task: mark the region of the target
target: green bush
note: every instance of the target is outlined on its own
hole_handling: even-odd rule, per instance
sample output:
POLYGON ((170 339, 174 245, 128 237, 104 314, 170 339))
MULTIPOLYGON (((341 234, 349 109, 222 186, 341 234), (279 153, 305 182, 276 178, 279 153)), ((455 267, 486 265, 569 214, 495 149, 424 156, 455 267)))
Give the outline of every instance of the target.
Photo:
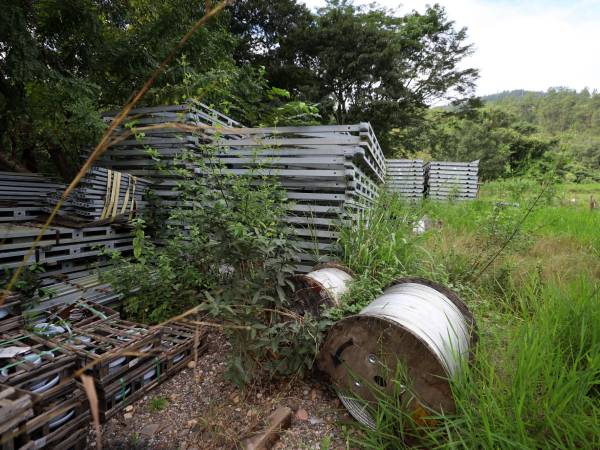
POLYGON ((178 185, 180 206, 172 210, 167 235, 159 247, 145 233, 143 220, 135 221, 134 259, 130 262, 118 256, 119 266, 103 276, 119 290, 127 294, 126 310, 134 319, 155 323, 171 317, 195 306, 226 333, 232 346, 228 374, 231 380, 241 385, 251 381, 261 373, 270 376, 291 374, 312 366, 324 324, 309 316, 300 316, 289 310, 290 277, 293 273, 297 250, 288 239, 282 217, 285 213, 285 196, 273 177, 259 176, 234 176, 227 174, 215 156, 221 149, 206 145, 201 158, 188 154, 183 156, 178 168, 173 169, 182 181, 178 185), (185 167, 197 167, 196 173, 185 167))

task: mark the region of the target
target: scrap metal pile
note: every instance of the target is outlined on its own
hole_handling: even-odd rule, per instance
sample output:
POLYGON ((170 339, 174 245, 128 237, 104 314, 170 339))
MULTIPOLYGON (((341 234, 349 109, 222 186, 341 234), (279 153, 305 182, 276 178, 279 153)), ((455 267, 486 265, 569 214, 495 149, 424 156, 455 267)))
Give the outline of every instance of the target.
MULTIPOLYGON (((101 422, 105 421, 187 366, 189 362, 203 353, 206 347, 205 335, 202 330, 190 323, 178 322, 159 327, 150 327, 122 320, 116 311, 90 301, 79 300, 72 304, 57 306, 40 314, 25 328, 4 329, 0 335, 0 397, 11 396, 24 407, 11 409, 12 416, 3 416, 0 409, 0 425, 3 448, 28 449, 50 448, 57 449, 85 449, 90 419, 89 403, 78 378, 73 377, 77 370, 82 370, 93 378, 97 395, 101 422)), ((0 401, 0 407, 7 404, 0 401)))
POLYGON ((2 292, 3 302, 0 306, 0 438, 3 449, 85 449, 90 419, 89 403, 75 371, 82 370, 93 378, 98 398, 101 421, 107 420, 117 412, 184 368, 193 359, 197 359, 206 348, 204 330, 189 322, 180 321, 156 327, 120 320, 118 312, 108 307, 121 299, 121 295, 99 279, 98 271, 110 266, 108 251, 117 251, 126 256, 132 252, 133 239, 128 222, 145 205, 144 198, 148 185, 146 181, 131 175, 95 166, 61 208, 58 222, 44 230, 42 225, 47 213, 59 199, 65 187, 63 183, 34 174, 1 173, 0 181, 0 277, 4 286, 19 266, 26 265, 18 292, 2 292))
MULTIPOLYGON (((264 128, 248 128, 200 103, 189 102, 183 105, 133 109, 118 132, 121 136, 97 162, 60 209, 59 220, 43 231, 40 221, 60 201, 65 184, 36 174, 0 173, 0 276, 5 280, 23 263, 35 277, 37 289, 3 293, 4 303, 0 307, 0 437, 4 448, 83 449, 90 417, 89 404, 75 373, 79 369, 93 378, 98 397, 101 421, 109 418, 199 357, 206 347, 205 332, 195 323, 184 320, 154 327, 122 320, 112 306, 122 298, 100 279, 97 272, 111 265, 107 252, 116 251, 127 257, 134 248, 129 222, 139 210, 158 206, 164 210, 187 206, 180 197, 181 169, 202 180, 215 171, 223 176, 223 182, 238 176, 256 186, 268 179, 279 182, 287 195, 287 215, 282 219, 300 251, 297 271, 310 274, 296 276, 296 304, 302 314, 307 311, 319 314, 321 305, 337 305, 354 277, 350 270, 329 261, 335 258, 339 224, 351 222, 375 201, 381 184, 407 198, 473 198, 477 192, 477 163, 448 163, 385 159, 370 124, 264 128), (194 159, 183 158, 189 152, 194 159)), ((319 367, 328 375, 350 413, 371 427, 373 422, 366 409, 370 397, 369 384, 391 389, 390 372, 401 361, 416 388, 407 399, 407 409, 452 410, 453 403, 448 385, 437 380, 459 371, 459 358, 469 353, 476 339, 474 318, 456 295, 444 287, 422 279, 399 279, 358 315, 341 320, 332 327, 320 352, 319 367)), ((115 113, 105 114, 107 122, 115 113)))

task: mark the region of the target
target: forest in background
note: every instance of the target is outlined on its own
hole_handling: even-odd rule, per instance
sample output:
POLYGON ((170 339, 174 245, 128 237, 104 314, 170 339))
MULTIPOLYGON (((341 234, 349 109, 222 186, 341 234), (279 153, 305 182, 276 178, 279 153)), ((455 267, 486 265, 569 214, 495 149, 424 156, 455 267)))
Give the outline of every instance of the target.
POLYGON ((414 142, 404 141, 410 145, 400 150, 407 156, 421 152, 425 158, 461 160, 480 159, 482 163, 482 175, 488 179, 517 175, 536 174, 551 171, 557 174, 562 180, 572 182, 600 181, 600 93, 583 90, 579 92, 568 88, 552 88, 545 92, 535 92, 519 90, 495 94, 478 99, 469 99, 461 104, 448 107, 437 107, 430 110, 421 128, 415 131, 416 137, 414 142))
MULTIPOLYGON (((466 30, 451 20, 441 6, 433 5, 422 13, 404 11, 402 16, 376 6, 358 7, 345 0, 331 0, 326 7, 313 12, 295 0, 238 0, 193 36, 143 100, 143 105, 176 104, 193 97, 249 126, 318 124, 371 122, 387 156, 463 160, 479 159, 484 180, 551 171, 566 181, 597 181, 600 164, 600 100, 597 94, 555 88, 547 93, 524 93, 479 99, 472 96, 478 75, 477 68, 464 68, 463 60, 473 51, 466 30)), ((71 179, 80 161, 80 155, 94 145, 105 126, 99 112, 120 108, 213 2, 201 0, 47 0, 32 2, 3 0, 0 21, 0 169, 52 173, 71 179)))

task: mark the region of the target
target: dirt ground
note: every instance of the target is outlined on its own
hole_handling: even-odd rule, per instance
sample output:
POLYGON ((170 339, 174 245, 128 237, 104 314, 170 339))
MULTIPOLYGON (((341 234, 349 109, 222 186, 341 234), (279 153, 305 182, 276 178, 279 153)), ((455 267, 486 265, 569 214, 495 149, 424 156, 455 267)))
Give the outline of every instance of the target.
MULTIPOLYGON (((289 406, 294 413, 291 425, 282 435, 274 449, 341 449, 346 447, 341 432, 341 423, 351 420, 339 401, 323 382, 313 379, 293 379, 261 386, 254 386, 243 392, 225 379, 226 359, 229 345, 221 334, 213 333, 208 337, 209 347, 207 353, 200 357, 196 368, 187 368, 111 419, 102 428, 103 449, 203 450, 208 449, 239 449, 239 441, 262 423, 278 406, 289 406)), ((94 448, 95 436, 91 431, 89 449, 94 448)))

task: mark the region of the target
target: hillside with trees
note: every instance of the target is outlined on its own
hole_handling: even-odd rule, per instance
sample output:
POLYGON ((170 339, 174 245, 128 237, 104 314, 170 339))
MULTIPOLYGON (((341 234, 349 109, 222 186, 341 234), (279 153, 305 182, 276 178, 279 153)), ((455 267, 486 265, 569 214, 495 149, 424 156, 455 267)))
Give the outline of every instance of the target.
POLYGON ((584 167, 588 167, 592 169, 600 169, 600 93, 584 89, 579 92, 568 88, 553 88, 544 93, 524 91, 519 95, 512 93, 506 93, 496 98, 484 97, 483 99, 488 106, 500 109, 517 117, 521 120, 537 128, 543 135, 559 139, 561 146, 561 150, 570 155, 584 167))
POLYGON ((457 160, 481 160, 483 178, 490 179, 527 174, 540 174, 552 172, 565 180, 578 182, 599 180, 600 163, 600 94, 561 88, 549 90, 545 93, 520 90, 495 94, 479 99, 473 98, 444 107, 432 108, 418 127, 396 130, 398 147, 394 150, 401 156, 421 155, 427 158, 457 160))

